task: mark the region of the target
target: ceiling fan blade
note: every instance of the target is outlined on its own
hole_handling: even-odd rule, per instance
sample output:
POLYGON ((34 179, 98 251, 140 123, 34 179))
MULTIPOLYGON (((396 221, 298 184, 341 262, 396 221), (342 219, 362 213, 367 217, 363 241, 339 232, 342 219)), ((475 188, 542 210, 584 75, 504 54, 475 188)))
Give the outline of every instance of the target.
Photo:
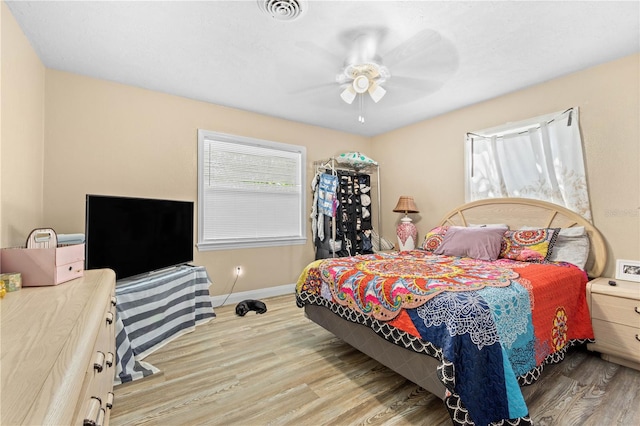
POLYGON ((335 89, 336 85, 333 81, 328 83, 324 83, 311 86, 292 90, 288 91, 289 94, 296 94, 303 95, 314 94, 320 92, 324 92, 328 90, 335 89))
POLYGON ((379 61, 378 49, 381 42, 388 32, 387 28, 371 26, 361 26, 356 28, 350 29, 343 32, 339 35, 339 39, 347 49, 347 54, 345 64, 357 64, 369 62, 375 62, 379 61))
POLYGON ((345 89, 340 95, 341 98, 348 104, 352 104, 356 96, 356 93, 351 84, 345 88, 345 89))
POLYGON ((444 83, 444 81, 431 79, 400 76, 393 75, 385 84, 388 90, 394 90, 403 89, 415 91, 421 96, 425 94, 432 93, 439 89, 444 83))
POLYGON ((385 99, 385 103, 399 105, 409 103, 425 97, 437 91, 445 82, 441 80, 422 79, 407 77, 392 76, 385 84, 387 91, 385 99))
POLYGON ((296 46, 315 58, 315 60, 321 59, 331 64, 337 68, 339 68, 344 61, 343 57, 332 52, 312 42, 308 41, 299 41, 295 43, 296 46))
POLYGON ((379 102, 386 93, 386 90, 377 84, 378 83, 373 82, 370 86, 368 92, 372 99, 375 103, 379 102))
POLYGON ((459 61, 457 50, 453 43, 433 30, 427 29, 420 32, 405 42, 401 44, 383 56, 386 65, 391 71, 393 75, 404 75, 421 76, 436 79, 446 80, 458 69, 459 61))
POLYGON ((436 30, 426 29, 421 31, 406 41, 397 46, 383 55, 387 64, 397 64, 413 56, 422 52, 431 46, 441 41, 442 37, 436 30))

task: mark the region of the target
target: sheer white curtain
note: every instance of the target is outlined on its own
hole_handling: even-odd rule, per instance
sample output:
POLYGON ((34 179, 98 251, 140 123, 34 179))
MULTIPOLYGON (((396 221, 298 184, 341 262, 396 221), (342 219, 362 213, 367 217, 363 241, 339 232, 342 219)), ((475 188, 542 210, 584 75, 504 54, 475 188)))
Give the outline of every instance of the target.
POLYGON ((465 151, 466 155, 466 195, 467 201, 490 198, 507 197, 531 198, 547 201, 567 207, 591 221, 591 215, 579 125, 578 108, 572 108, 565 111, 467 134, 465 151))

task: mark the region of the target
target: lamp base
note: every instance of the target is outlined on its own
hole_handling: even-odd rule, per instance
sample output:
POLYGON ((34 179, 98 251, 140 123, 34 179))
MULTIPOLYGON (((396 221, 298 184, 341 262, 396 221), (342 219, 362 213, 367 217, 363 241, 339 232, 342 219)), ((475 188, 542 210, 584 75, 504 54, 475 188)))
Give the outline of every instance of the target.
POLYGON ((401 219, 401 223, 397 227, 396 231, 398 240, 399 250, 402 251, 406 251, 415 249, 415 247, 417 236, 417 228, 412 222, 411 218, 406 216, 401 219))

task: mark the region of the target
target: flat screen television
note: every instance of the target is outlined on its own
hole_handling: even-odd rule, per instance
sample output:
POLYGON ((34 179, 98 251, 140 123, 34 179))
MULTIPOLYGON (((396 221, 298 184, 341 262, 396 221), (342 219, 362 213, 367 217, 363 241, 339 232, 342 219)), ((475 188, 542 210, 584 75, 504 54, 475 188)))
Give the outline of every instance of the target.
POLYGON ((183 201, 113 196, 86 194, 85 236, 85 269, 109 268, 115 270, 117 280, 192 262, 193 258, 194 240, 194 203, 190 201, 183 201))

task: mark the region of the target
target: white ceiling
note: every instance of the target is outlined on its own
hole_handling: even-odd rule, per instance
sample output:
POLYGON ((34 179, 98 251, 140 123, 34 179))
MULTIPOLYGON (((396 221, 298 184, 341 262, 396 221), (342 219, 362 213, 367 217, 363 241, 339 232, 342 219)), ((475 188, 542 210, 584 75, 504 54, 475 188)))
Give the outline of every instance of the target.
POLYGON ((277 2, 300 1, 303 12, 298 19, 286 22, 270 17, 261 10, 258 0, 239 1, 99 2, 71 1, 19 2, 7 1, 9 8, 46 67, 94 77, 356 134, 373 136, 453 110, 640 51, 640 2, 636 1, 517 1, 337 1, 271 0, 277 2), (336 81, 352 45, 352 31, 369 27, 369 33, 384 34, 375 48, 392 75, 384 85, 388 93, 377 105, 364 95, 365 124, 358 123, 358 102, 348 105, 340 99, 341 87, 336 81))

